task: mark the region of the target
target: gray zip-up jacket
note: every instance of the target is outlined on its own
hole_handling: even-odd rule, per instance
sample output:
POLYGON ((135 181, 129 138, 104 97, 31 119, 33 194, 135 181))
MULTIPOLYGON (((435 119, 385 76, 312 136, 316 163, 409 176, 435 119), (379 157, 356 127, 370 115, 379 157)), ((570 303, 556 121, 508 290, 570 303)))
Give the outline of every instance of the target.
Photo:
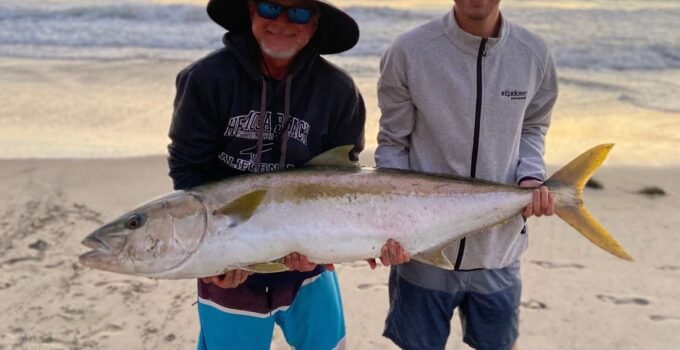
MULTIPOLYGON (((399 36, 383 56, 378 87, 378 100, 382 113, 375 157, 377 167, 407 169, 464 176, 517 185, 524 178, 546 179, 546 173, 543 158, 545 139, 557 93, 557 79, 552 58, 547 45, 535 35, 503 18, 499 38, 482 39, 463 31, 454 19, 453 10, 442 17, 399 36)), ((454 243, 447 249, 446 254, 458 270, 502 268, 516 262, 528 245, 523 218, 519 215, 508 222, 454 243)))

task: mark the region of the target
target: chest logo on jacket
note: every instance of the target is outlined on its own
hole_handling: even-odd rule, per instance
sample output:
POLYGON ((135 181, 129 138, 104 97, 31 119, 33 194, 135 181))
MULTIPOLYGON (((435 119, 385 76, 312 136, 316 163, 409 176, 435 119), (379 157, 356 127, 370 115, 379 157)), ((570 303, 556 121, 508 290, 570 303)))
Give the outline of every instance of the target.
MULTIPOLYGON (((247 114, 229 118, 224 136, 227 137, 246 140, 257 141, 259 137, 258 121, 259 111, 252 110, 247 114)), ((242 149, 236 154, 228 154, 223 151, 218 158, 229 166, 240 171, 253 171, 257 154, 257 145, 242 149)), ((272 112, 267 112, 264 121, 264 141, 262 154, 265 155, 273 150, 275 139, 280 139, 283 126, 284 113, 277 113, 276 118, 272 118, 272 112)), ((307 146, 308 136, 311 127, 309 123, 291 115, 288 124, 288 141, 295 140, 307 146)), ((265 161, 260 164, 259 168, 259 172, 273 171, 278 169, 278 163, 270 163, 265 161)))
MULTIPOLYGON (((246 115, 236 116, 229 119, 224 136, 252 140, 258 140, 257 120, 259 116, 259 111, 252 110, 246 115)), ((310 129, 310 124, 291 115, 288 129, 289 139, 293 139, 298 141, 307 146, 307 139, 310 129)), ((275 123, 272 123, 272 112, 267 111, 264 120, 264 139, 271 141, 282 131, 284 114, 282 113, 277 113, 275 123)))
POLYGON ((527 91, 523 91, 514 89, 515 90, 505 90, 501 92, 501 96, 509 98, 511 100, 526 100, 527 96, 527 91))

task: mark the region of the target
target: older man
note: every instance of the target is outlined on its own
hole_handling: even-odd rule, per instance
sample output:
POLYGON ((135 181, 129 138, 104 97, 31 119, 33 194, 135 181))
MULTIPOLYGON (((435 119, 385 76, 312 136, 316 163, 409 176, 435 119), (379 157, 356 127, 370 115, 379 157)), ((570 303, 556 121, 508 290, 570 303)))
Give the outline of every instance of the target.
MULTIPOLYGON (((177 190, 245 173, 258 173, 301 166, 317 154, 341 145, 354 144, 354 150, 347 156, 355 158, 362 149, 365 108, 362 98, 350 77, 319 56, 348 50, 356 44, 359 35, 357 23, 342 11, 323 1, 295 0, 247 1, 243 0, 210 0, 207 12, 214 21, 229 31, 223 40, 225 46, 189 66, 178 74, 175 107, 170 133, 169 158, 170 174, 177 190)), ((293 253, 284 259, 291 271, 273 274, 254 274, 240 270, 198 281, 198 308, 201 327, 198 349, 269 349, 274 323, 281 327, 288 343, 296 349, 334 349, 343 347, 345 332, 341 301, 335 273, 307 261, 306 257, 293 253)))

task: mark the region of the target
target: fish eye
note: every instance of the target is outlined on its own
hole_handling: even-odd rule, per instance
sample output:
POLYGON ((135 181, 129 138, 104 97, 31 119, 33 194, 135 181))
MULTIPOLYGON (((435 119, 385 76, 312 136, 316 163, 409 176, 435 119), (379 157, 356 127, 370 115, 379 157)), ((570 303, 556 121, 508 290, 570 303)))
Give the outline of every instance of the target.
POLYGON ((143 219, 141 215, 136 214, 131 216, 126 220, 125 225, 127 229, 135 230, 139 228, 143 225, 143 219))

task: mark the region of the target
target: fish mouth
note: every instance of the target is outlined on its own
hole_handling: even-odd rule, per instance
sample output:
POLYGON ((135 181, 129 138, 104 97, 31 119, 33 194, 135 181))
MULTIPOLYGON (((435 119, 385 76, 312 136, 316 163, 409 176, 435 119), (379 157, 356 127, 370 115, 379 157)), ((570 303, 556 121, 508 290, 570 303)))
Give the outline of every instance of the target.
POLYGON ((97 268, 101 265, 101 261, 110 255, 110 249, 102 242, 95 239, 90 239, 89 237, 82 241, 82 245, 83 244, 88 247, 94 249, 82 254, 78 258, 80 264, 90 267, 97 268))
POLYGON ((92 253, 103 253, 108 254, 112 253, 112 249, 106 242, 102 240, 95 234, 91 234, 80 243, 85 246, 93 249, 94 250, 85 254, 92 253))
POLYGON ((101 268, 106 265, 102 263, 109 259, 113 253, 113 248, 102 238, 100 229, 87 236, 81 243, 85 246, 93 249, 80 255, 78 258, 80 264, 93 268, 101 268))
POLYGON ((118 254, 124 247, 127 241, 127 234, 124 232, 120 232, 116 224, 110 224, 104 226, 93 232, 80 242, 85 246, 91 248, 103 254, 114 255, 118 254))
POLYGON ((97 250, 92 250, 87 252, 80 255, 78 259, 80 263, 86 266, 90 266, 93 264, 90 262, 98 260, 99 257, 107 253, 97 250))

